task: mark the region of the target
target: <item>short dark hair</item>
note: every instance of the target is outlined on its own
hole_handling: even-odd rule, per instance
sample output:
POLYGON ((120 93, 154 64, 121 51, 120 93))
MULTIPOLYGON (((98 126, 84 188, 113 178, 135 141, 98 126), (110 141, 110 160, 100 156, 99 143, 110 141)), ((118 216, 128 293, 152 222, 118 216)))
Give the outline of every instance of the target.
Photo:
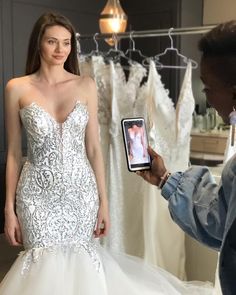
POLYGON ((201 52, 202 52, 204 56, 223 55, 236 55, 236 21, 234 20, 228 22, 220 24, 207 33, 200 39, 199 44, 199 48, 201 52))
POLYGON ((36 22, 31 33, 28 47, 28 51, 26 65, 26 75, 32 74, 37 71, 40 67, 40 46, 43 34, 44 34, 46 29, 49 27, 57 25, 66 28, 71 34, 71 51, 65 63, 64 68, 68 71, 72 73, 77 75, 79 74, 79 70, 77 54, 77 46, 76 33, 74 28, 70 21, 64 16, 60 14, 53 12, 47 12, 42 15, 39 18, 36 22))
POLYGON ((198 45, 199 49, 202 53, 202 59, 209 59, 214 60, 214 70, 216 74, 223 81, 228 84, 235 85, 236 83, 236 20, 232 20, 218 25, 215 27, 201 38, 198 45))

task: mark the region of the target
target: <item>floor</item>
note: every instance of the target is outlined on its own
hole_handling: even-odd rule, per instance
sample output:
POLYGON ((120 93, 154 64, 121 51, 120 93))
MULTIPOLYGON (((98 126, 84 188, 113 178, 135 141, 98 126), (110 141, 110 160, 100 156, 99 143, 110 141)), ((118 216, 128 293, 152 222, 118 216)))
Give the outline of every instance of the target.
POLYGON ((9 269, 12 264, 16 258, 19 252, 22 250, 21 247, 10 247, 7 242, 4 235, 2 234, 0 234, 0 254, 1 252, 0 259, 0 282, 4 276, 9 269))

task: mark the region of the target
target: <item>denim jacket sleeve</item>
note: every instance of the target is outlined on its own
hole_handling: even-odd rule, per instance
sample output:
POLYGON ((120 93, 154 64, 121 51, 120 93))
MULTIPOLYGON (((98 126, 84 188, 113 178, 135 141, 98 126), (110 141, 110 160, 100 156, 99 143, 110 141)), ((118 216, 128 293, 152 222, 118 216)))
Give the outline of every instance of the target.
POLYGON ((188 234, 200 242, 217 250, 220 249, 223 237, 227 211, 227 207, 223 189, 221 185, 217 185, 207 167, 193 167, 183 173, 178 172, 171 175, 162 189, 162 194, 169 203, 169 210, 173 220, 188 234))

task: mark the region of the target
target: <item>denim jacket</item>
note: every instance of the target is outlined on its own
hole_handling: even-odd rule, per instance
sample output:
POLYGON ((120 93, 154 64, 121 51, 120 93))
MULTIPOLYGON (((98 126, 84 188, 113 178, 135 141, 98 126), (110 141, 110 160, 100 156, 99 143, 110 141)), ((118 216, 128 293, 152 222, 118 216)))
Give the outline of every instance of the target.
POLYGON ((172 174, 162 189, 162 194, 169 203, 169 211, 174 221, 188 234, 200 242, 210 247, 220 251, 219 273, 222 291, 224 295, 236 295, 236 155, 226 163, 222 173, 220 185, 217 185, 207 167, 193 167, 183 173, 179 172, 172 174))

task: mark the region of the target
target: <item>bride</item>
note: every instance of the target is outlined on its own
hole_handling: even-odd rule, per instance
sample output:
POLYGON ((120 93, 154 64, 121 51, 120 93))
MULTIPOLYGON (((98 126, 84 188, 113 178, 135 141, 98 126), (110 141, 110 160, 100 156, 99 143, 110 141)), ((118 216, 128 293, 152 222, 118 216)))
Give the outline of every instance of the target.
POLYGON ((30 38, 26 68, 26 76, 10 80, 6 87, 6 121, 8 141, 8 147, 6 177, 5 234, 10 244, 14 246, 23 245, 25 250, 20 254, 0 285, 0 295, 96 295, 115 295, 126 294, 133 295, 170 294, 212 294, 212 287, 208 284, 182 282, 163 270, 146 265, 142 260, 122 254, 112 253, 104 250, 99 244, 97 239, 108 234, 109 228, 109 217, 102 159, 98 133, 96 85, 91 78, 78 76, 78 69, 75 32, 70 22, 64 16, 52 13, 45 13, 39 18, 34 27, 30 38), (22 169, 21 164, 21 132, 22 124, 26 131, 28 148, 27 160, 22 169))

